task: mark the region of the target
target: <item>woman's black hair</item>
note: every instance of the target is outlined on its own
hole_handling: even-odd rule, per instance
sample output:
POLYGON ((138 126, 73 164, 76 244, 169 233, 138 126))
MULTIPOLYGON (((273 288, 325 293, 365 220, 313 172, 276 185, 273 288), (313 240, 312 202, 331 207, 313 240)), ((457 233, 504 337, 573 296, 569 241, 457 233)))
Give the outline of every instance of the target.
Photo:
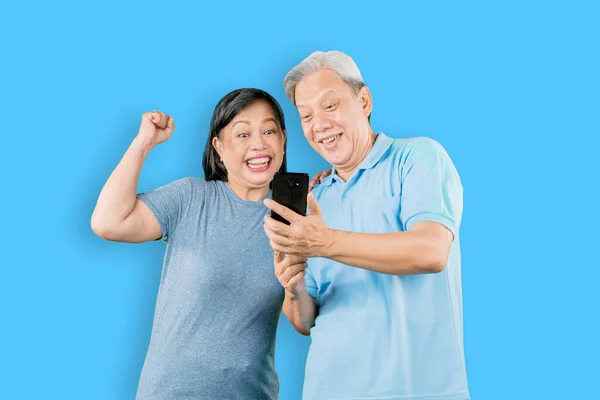
MULTIPOLYGON (((241 112, 245 109, 258 101, 265 101, 272 109, 280 128, 285 131, 285 121, 283 112, 280 105, 275 98, 268 93, 262 90, 254 88, 243 88, 232 91, 223 97, 216 106, 211 119, 209 135, 207 140, 203 157, 203 167, 206 181, 216 180, 227 181, 227 172, 225 167, 212 143, 214 137, 218 137, 222 129, 226 126, 241 112)), ((286 156, 284 152, 282 165, 278 172, 286 172, 286 156)))

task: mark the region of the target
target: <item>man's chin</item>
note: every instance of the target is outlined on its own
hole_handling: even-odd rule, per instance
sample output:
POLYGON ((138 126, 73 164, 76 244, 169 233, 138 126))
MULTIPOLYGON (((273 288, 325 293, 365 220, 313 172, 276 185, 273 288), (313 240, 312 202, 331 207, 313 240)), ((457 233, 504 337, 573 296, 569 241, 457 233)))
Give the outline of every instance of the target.
POLYGON ((340 155, 328 154, 321 154, 321 155, 327 162, 327 163, 331 165, 337 170, 341 169, 348 164, 349 158, 347 157, 341 157, 340 155))

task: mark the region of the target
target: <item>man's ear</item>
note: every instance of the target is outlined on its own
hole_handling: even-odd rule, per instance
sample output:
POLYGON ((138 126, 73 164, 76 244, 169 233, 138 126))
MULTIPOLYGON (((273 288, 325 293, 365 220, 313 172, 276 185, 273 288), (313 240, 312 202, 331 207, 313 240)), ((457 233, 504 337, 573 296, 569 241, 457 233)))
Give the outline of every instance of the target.
POLYGON ((367 86, 363 86, 359 91, 358 96, 360 103, 366 117, 370 116, 372 109, 372 98, 371 93, 367 86))

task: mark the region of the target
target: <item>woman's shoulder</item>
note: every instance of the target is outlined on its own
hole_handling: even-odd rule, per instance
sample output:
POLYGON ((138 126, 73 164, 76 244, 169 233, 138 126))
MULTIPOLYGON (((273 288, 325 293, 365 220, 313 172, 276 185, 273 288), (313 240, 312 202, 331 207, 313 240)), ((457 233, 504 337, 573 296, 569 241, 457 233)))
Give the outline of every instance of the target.
POLYGON ((195 190, 205 190, 212 187, 214 182, 205 180, 201 178, 189 176, 190 177, 185 177, 177 179, 171 182, 171 185, 181 187, 182 189, 195 190))
POLYGON ((215 191, 216 189, 214 182, 205 180, 201 178, 189 176, 177 179, 164 186, 167 188, 178 193, 181 199, 194 200, 196 201, 204 197, 208 194, 215 191))

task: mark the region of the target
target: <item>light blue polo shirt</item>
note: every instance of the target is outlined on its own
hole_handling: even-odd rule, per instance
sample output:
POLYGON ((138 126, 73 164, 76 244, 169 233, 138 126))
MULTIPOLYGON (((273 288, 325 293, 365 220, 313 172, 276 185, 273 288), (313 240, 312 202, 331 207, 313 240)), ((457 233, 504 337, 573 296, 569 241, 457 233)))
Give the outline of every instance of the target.
POLYGON ((319 311, 310 335, 312 339, 307 360, 303 396, 305 400, 341 399, 464 400, 469 399, 464 357, 459 226, 462 214, 462 186, 457 172, 449 156, 440 144, 429 138, 392 139, 380 132, 372 149, 347 183, 333 173, 314 189, 327 226, 335 229, 367 233, 385 233, 407 231, 417 222, 432 221, 445 225, 454 233, 454 239, 446 268, 441 273, 406 276, 388 275, 346 265, 324 258, 310 258, 306 276, 308 292, 317 300, 319 311))

